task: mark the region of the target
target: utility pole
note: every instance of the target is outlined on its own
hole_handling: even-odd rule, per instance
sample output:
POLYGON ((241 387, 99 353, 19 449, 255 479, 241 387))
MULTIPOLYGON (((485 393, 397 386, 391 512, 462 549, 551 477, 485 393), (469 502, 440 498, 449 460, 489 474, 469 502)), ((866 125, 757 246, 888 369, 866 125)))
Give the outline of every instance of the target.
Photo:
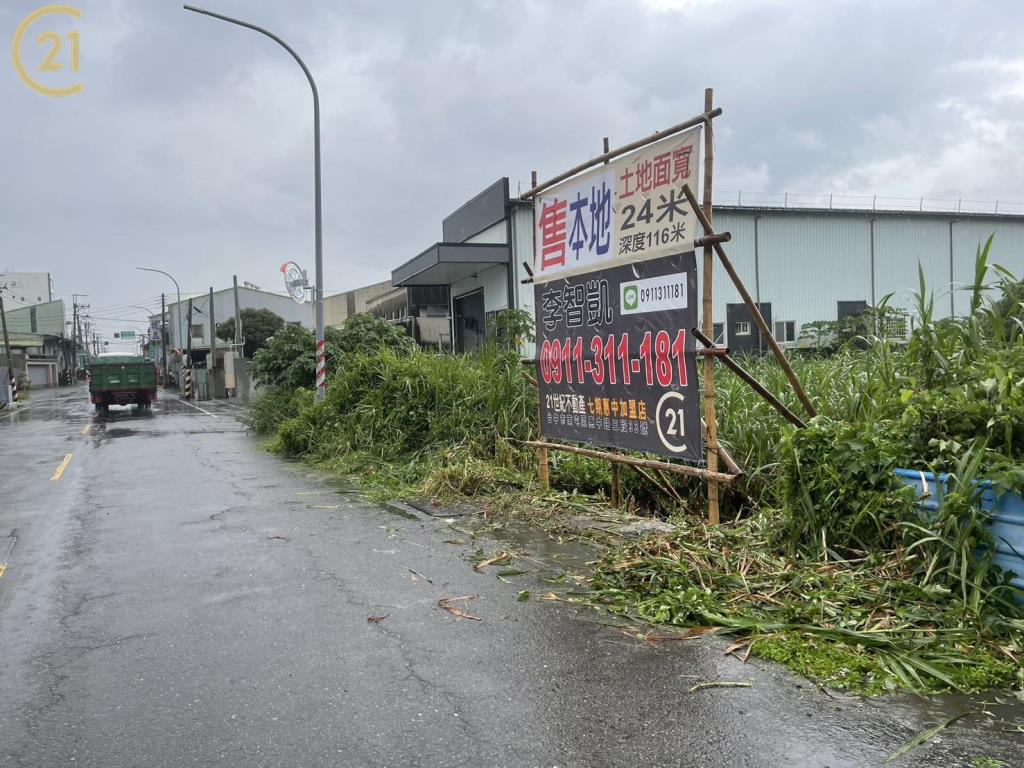
POLYGON ((237 275, 233 275, 234 308, 235 322, 234 344, 240 347, 243 343, 243 339, 241 322, 237 275))
POLYGON ((161 297, 161 340, 163 363, 163 382, 165 387, 167 385, 168 369, 167 340, 166 312, 165 301, 165 296, 162 292, 161 297))
POLYGON ((192 366, 192 331, 193 305, 192 298, 188 298, 187 321, 186 335, 187 347, 187 364, 190 369, 192 366))
POLYGON ((300 56, 282 39, 275 34, 255 24, 189 5, 183 5, 185 10, 205 15, 258 32, 273 40, 287 51, 296 61, 305 75, 311 88, 313 105, 314 195, 315 284, 314 295, 314 310, 316 330, 316 383, 315 398, 318 402, 325 398, 326 388, 325 325, 323 295, 323 255, 321 167, 320 110, 318 90, 312 74, 300 56))
POLYGON ((187 362, 183 394, 186 399, 192 399, 193 394, 192 385, 192 368, 193 364, 192 355, 192 327, 193 307, 192 300, 190 297, 188 301, 186 337, 187 341, 187 362))
POLYGON ((216 329, 214 305, 214 292, 212 286, 209 289, 209 315, 210 337, 210 352, 207 365, 208 392, 210 399, 215 399, 216 389, 215 373, 216 363, 216 329))
POLYGON ((72 352, 71 375, 71 383, 73 384, 77 379, 77 355, 78 333, 78 313, 77 294, 73 294, 73 313, 72 336, 72 352))
POLYGON ((235 322, 234 335, 234 341, 232 346, 233 382, 232 396, 238 400, 240 388, 245 396, 248 397, 248 381, 244 366, 244 346, 238 287, 237 275, 233 275, 234 313, 235 322), (240 387, 239 385, 241 378, 245 377, 246 386, 240 387))
MULTIPOLYGON (((0 286, 0 322, 2 325, 5 353, 7 362, 8 384, 13 388, 15 385, 12 357, 12 351, 9 339, 2 289, 6 286, 0 286)), ((12 395, 14 391, 12 388, 12 395)))

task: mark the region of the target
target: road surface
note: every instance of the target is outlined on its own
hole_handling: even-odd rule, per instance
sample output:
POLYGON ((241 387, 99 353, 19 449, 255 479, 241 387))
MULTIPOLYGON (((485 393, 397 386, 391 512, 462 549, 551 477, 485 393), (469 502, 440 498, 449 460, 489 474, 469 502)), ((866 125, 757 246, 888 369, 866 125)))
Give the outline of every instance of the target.
MULTIPOLYGON (((0 764, 26 767, 337 766, 769 766, 872 767, 921 730, 959 710, 962 701, 859 701, 830 696, 781 670, 724 656, 722 639, 646 645, 600 623, 601 614, 534 599, 552 588, 529 574, 501 580, 472 570, 469 557, 478 545, 489 551, 496 543, 472 541, 441 519, 402 516, 362 499, 336 480, 267 453, 239 420, 240 410, 225 403, 188 404, 165 392, 151 412, 114 408, 106 416, 93 413, 83 386, 33 394, 30 407, 15 415, 0 413, 0 764), (694 681, 749 680, 752 687, 686 692, 694 681), (453 606, 481 620, 463 619, 437 606, 439 599, 477 595, 453 606)), ((976 757, 1000 758, 1009 766, 1024 765, 1022 737, 978 718, 962 720, 897 765, 971 766, 976 757)), ((528 538, 524 546, 539 558, 573 557, 540 537, 528 538)))

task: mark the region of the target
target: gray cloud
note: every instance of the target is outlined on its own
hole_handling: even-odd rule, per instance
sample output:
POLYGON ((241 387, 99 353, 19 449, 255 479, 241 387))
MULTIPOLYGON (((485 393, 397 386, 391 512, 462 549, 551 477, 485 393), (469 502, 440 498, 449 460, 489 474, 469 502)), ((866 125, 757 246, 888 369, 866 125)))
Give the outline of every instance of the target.
MULTIPOLYGON (((524 185, 532 169, 550 175, 596 152, 605 134, 616 144, 699 112, 704 85, 712 85, 725 112, 716 131, 717 190, 820 192, 1021 200, 1024 63, 1017 51, 1024 6, 1014 2, 990 2, 985 13, 956 2, 744 2, 567 0, 299 3, 204 0, 217 9, 271 27, 300 50, 319 80, 323 108, 326 286, 337 291, 377 279, 439 237, 441 217, 502 174, 524 185)), ((59 292, 89 292, 94 307, 151 300, 171 283, 133 270, 134 265, 153 265, 175 273, 187 291, 228 285, 231 273, 276 290, 279 264, 289 258, 312 267, 312 170, 310 97, 301 73, 283 51, 257 34, 184 12, 176 2, 82 2, 82 93, 69 99, 47 99, 27 89, 10 70, 0 80, 5 181, 0 188, 0 266, 53 271, 59 292)), ((8 35, 38 3, 16 0, 0 7, 0 26, 8 35)))

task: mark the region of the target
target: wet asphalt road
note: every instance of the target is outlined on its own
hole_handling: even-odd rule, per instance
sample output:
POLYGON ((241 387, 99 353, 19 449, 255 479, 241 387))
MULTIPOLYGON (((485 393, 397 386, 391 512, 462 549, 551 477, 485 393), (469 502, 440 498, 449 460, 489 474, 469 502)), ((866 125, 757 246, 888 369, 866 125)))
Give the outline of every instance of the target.
MULTIPOLYGON (((0 765, 168 768, 172 766, 607 766, 875 766, 914 734, 963 707, 952 700, 863 702, 832 697, 777 669, 724 656, 722 639, 643 645, 562 603, 516 600, 520 589, 538 595, 552 588, 529 574, 510 578, 511 585, 472 570, 467 558, 479 544, 436 518, 400 516, 359 498, 330 478, 267 454, 238 420, 239 410, 223 403, 200 403, 201 411, 165 393, 151 413, 116 408, 107 416, 94 415, 83 387, 34 394, 31 407, 18 415, 0 414, 0 620, 0 765), (457 618, 437 606, 439 598, 479 595, 461 606, 481 621, 457 618), (694 681, 750 680, 752 687, 686 693, 694 681), (52 478, 70 453, 60 479, 52 478)), ((967 766, 983 755, 1024 766, 1022 738, 976 717, 962 721, 896 765, 967 766)), ((523 547, 554 567, 580 554, 525 534, 523 547)), ((1023 721, 1019 707, 1006 716, 1023 721)))

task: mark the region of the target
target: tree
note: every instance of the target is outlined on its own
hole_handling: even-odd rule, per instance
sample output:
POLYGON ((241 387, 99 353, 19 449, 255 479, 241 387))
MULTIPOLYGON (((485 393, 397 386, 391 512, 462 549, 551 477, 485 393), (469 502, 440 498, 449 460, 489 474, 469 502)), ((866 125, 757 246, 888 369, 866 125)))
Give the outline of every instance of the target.
POLYGON ((263 387, 279 386, 289 389, 295 389, 301 387, 311 388, 314 384, 315 370, 315 339, 312 332, 297 325, 289 324, 284 326, 268 340, 265 347, 257 351, 252 360, 251 371, 254 382, 263 387))
MULTIPOLYGON (((315 384, 315 338, 312 332, 297 325, 287 324, 268 340, 266 346, 254 355, 251 371, 255 382, 263 387, 312 388, 315 384)), ((400 328, 372 315, 360 314, 349 317, 342 328, 325 328, 325 349, 328 372, 336 370, 346 357, 358 354, 373 355, 385 347, 401 354, 410 354, 417 349, 416 343, 400 328)))
POLYGON ((506 308, 499 311, 488 321, 488 335, 500 349, 518 351, 524 343, 531 343, 535 341, 535 324, 533 315, 523 310, 506 308))
MULTIPOLYGON (((285 325, 285 321, 278 315, 267 309, 259 309, 245 308, 240 311, 242 324, 244 343, 243 353, 246 358, 252 358, 258 350, 266 347, 268 338, 276 333, 285 325)), ((219 339, 226 341, 233 341, 235 333, 235 317, 231 317, 217 326, 217 335, 219 339)))
POLYGON ((350 355, 359 353, 366 354, 376 353, 383 347, 402 353, 409 353, 417 348, 415 341, 407 334, 403 328, 370 314, 363 313, 350 316, 341 328, 328 328, 324 339, 329 343, 333 343, 341 354, 350 355))

